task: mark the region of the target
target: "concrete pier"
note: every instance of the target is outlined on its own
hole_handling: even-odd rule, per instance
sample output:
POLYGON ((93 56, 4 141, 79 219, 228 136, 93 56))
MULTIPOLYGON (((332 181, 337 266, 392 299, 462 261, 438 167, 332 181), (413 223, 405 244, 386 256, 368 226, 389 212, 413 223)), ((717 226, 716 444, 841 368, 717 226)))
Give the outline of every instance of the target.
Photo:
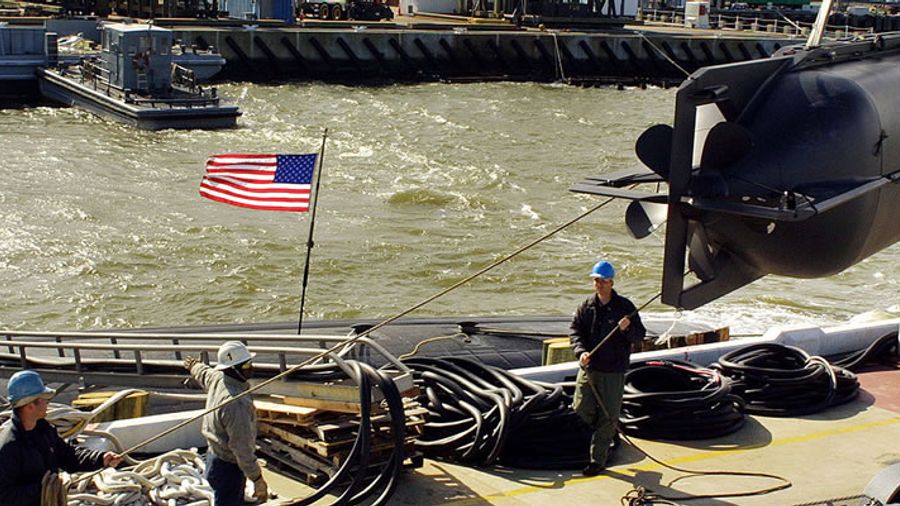
MULTIPOLYGON (((155 20, 153 24, 175 30, 175 39, 187 46, 214 47, 228 62, 217 78, 259 82, 302 79, 347 83, 394 81, 484 81, 488 80, 559 81, 582 84, 640 84, 645 83, 676 84, 700 67, 767 57, 783 46, 803 42, 785 35, 718 30, 705 30, 655 26, 591 31, 526 29, 500 23, 488 25, 471 22, 416 21, 403 23, 355 22, 303 22, 299 27, 263 21, 251 26, 238 21, 210 21, 202 26, 194 20, 155 20)), ((67 35, 65 22, 59 21, 53 30, 49 28, 21 28, 0 32, 18 41, 34 32, 39 41, 27 52, 35 61, 22 63, 22 55, 0 52, 0 81, 33 81, 36 68, 48 64, 43 38, 44 31, 67 35)), ((99 40, 99 36, 84 26, 88 21, 80 20, 76 30, 88 39, 99 40)), ((18 47, 11 40, 2 47, 18 47)))
POLYGON ((659 31, 622 30, 605 32, 518 30, 484 30, 470 25, 435 29, 413 26, 409 28, 379 28, 377 24, 343 28, 207 27, 172 26, 178 40, 201 47, 214 46, 228 62, 219 77, 238 80, 262 81, 299 78, 341 82, 358 82, 364 80, 515 80, 593 82, 679 82, 688 74, 703 66, 768 57, 782 46, 797 43, 795 39, 685 30, 659 31))

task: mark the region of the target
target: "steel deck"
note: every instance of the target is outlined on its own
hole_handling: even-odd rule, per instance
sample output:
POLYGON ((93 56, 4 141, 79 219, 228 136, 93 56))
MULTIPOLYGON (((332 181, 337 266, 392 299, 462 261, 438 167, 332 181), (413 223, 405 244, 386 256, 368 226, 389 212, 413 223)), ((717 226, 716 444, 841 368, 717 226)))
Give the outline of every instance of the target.
MULTIPOLYGON (((633 440, 643 449, 667 464, 688 469, 763 472, 782 476, 794 483, 791 488, 761 496, 688 501, 683 503, 697 506, 822 504, 857 506, 860 499, 834 500, 860 496, 868 483, 879 471, 900 460, 900 448, 896 443, 900 438, 900 370, 884 370, 860 374, 862 389, 856 401, 817 414, 798 418, 750 417, 745 427, 733 435, 717 439, 676 442, 633 440)), ((684 474, 667 469, 651 461, 625 444, 615 456, 611 466, 604 474, 586 479, 576 471, 531 471, 497 467, 478 469, 430 460, 420 469, 406 472, 389 504, 406 505, 444 504, 460 506, 467 505, 618 505, 622 496, 638 485, 664 495, 731 493, 778 485, 774 480, 733 477, 697 477, 671 482, 684 474)), ((274 490, 287 497, 296 497, 308 492, 308 488, 266 470, 269 482, 274 490)))

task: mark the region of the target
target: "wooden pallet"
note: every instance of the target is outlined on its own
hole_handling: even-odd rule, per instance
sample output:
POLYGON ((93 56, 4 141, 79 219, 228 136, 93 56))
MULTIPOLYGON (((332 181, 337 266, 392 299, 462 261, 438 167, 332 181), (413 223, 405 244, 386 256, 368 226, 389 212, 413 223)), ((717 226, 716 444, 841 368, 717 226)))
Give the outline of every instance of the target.
MULTIPOLYGON (((360 422, 359 415, 270 401, 255 402, 259 419, 260 449, 274 461, 308 484, 315 486, 334 474, 348 457, 357 436, 360 422)), ((391 418, 388 412, 380 411, 371 415, 372 433, 368 450, 373 467, 388 460, 396 447, 391 431, 391 418)), ((405 429, 404 448, 406 459, 414 466, 421 466, 422 460, 415 448, 415 443, 423 431, 428 411, 413 399, 404 398, 404 421, 405 429)))
POLYGON ((299 450, 289 445, 274 439, 263 438, 257 441, 259 451, 279 464, 281 468, 286 468, 308 485, 315 486, 322 484, 329 478, 336 469, 332 464, 318 460, 299 450))
MULTIPOLYGON (((351 431, 355 431, 358 426, 358 421, 354 419, 342 419, 320 424, 308 428, 314 432, 321 441, 326 442, 335 442, 346 439, 345 434, 351 431)), ((427 409, 419 407, 414 409, 410 409, 405 412, 407 431, 411 427, 420 426, 425 424, 425 419, 424 417, 427 413, 427 409)), ((389 430, 390 418, 389 414, 384 414, 371 417, 371 421, 376 430, 389 430)))
MULTIPOLYGON (((339 440, 331 442, 325 442, 320 440, 312 434, 303 434, 262 421, 259 425, 259 435, 280 439, 298 449, 303 450, 319 458, 340 461, 349 451, 356 438, 355 433, 339 440)), ((369 451, 374 452, 379 450, 393 448, 394 442, 387 435, 375 434, 369 451)), ((421 431, 413 431, 406 436, 406 443, 414 443, 421 431)))

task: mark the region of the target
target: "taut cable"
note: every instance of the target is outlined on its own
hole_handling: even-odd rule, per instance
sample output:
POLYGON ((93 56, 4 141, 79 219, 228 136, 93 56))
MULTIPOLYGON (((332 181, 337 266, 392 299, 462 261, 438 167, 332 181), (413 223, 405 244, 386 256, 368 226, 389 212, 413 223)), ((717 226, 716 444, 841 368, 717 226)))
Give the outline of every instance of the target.
MULTIPOLYGON (((530 242, 443 290, 429 297, 394 316, 388 318, 345 341, 340 342, 329 348, 280 373, 217 405, 206 409, 201 413, 135 445, 120 454, 124 457, 145 446, 181 429, 206 415, 245 397, 270 384, 298 371, 304 367, 338 350, 407 315, 504 263, 542 242, 612 202, 616 198, 610 197, 538 238, 530 242)), ((78 478, 73 484, 91 478, 102 471, 101 469, 78 478)))

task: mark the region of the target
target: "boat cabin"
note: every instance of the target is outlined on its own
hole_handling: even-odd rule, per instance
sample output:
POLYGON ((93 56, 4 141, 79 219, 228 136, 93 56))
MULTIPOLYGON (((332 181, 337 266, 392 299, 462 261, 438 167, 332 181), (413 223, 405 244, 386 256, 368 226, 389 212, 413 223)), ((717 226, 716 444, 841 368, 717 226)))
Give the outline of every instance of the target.
POLYGON ((111 23, 103 25, 101 58, 105 67, 109 72, 109 81, 111 85, 122 89, 149 92, 167 91, 171 85, 171 77, 173 34, 170 30, 146 24, 129 24, 111 23))

